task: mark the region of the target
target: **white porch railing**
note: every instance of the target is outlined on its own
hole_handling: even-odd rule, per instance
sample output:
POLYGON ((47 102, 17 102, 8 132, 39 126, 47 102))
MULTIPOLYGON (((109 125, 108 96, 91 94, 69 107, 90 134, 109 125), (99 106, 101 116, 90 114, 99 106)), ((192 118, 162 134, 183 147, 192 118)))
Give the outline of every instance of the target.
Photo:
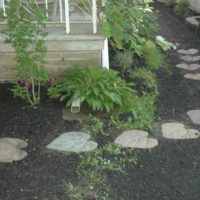
MULTIPOLYGON (((79 20, 81 16, 83 18, 88 22, 89 21, 92 25, 91 30, 93 34, 97 34, 97 23, 98 19, 97 0, 35 0, 36 5, 38 8, 42 6, 46 8, 46 15, 48 19, 49 22, 59 22, 65 24, 66 35, 71 33, 70 28, 70 22, 71 24, 73 20, 73 16, 72 13, 76 11, 83 14, 79 16, 79 20)), ((104 48, 102 51, 102 67, 109 68, 108 44, 108 42, 107 37, 104 42, 104 48)), ((6 15, 6 6, 5 1, 7 0, 0 0, 0 12, 2 11, 4 18, 6 15)), ((106 1, 107 0, 102 0, 102 5, 104 5, 106 1)), ((2 22, 6 23, 6 21, 2 21, 0 18, 0 22, 2 22)))
MULTIPOLYGON (((79 19, 82 15, 82 18, 87 18, 92 24, 92 30, 93 34, 97 34, 97 0, 35 0, 35 2, 38 7, 42 6, 44 7, 45 6, 46 11, 46 15, 48 19, 48 21, 54 21, 58 22, 65 23, 66 31, 67 34, 71 33, 70 32, 70 23, 73 19, 72 20, 71 13, 75 11, 76 11, 80 14, 79 19), (59 17, 58 14, 58 9, 59 11, 59 17)), ((6 16, 6 11, 5 0, 0 0, 0 8, 3 12, 3 16, 6 16)))

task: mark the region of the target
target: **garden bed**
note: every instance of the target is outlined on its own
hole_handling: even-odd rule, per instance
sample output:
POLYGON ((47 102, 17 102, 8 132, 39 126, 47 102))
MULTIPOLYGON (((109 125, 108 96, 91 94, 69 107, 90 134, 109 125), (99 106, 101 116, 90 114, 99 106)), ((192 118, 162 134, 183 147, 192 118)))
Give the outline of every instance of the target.
MULTIPOLYGON (((77 176, 75 170, 79 160, 77 154, 72 154, 56 153, 45 148, 51 141, 62 133, 69 131, 79 131, 82 124, 75 122, 62 121, 61 105, 57 102, 50 99, 43 93, 41 105, 37 109, 32 108, 19 99, 13 99, 10 89, 12 85, 6 84, 0 84, 0 137, 16 137, 27 140, 29 145, 27 149, 28 155, 25 159, 17 162, 4 164, 0 162, 0 199, 5 200, 31 200, 35 199, 42 200, 66 200, 66 189, 63 183, 69 181, 74 182, 77 176)), ((159 139, 159 146, 150 151, 146 150, 137 151, 137 164, 129 166, 127 166, 127 175, 122 175, 119 173, 109 173, 107 176, 116 200, 200 200, 199 188, 200 180, 200 154, 199 150, 200 140, 178 141, 173 141, 161 138, 158 125, 155 132, 159 139)), ((179 121, 183 122, 189 126, 194 127, 186 116, 187 110, 200 108, 200 91, 198 82, 191 81, 183 78, 184 72, 174 67, 178 62, 176 53, 172 51, 168 53, 169 63, 172 69, 172 74, 160 71, 158 74, 160 95, 157 101, 157 122, 174 121, 179 121)), ((161 11, 158 21, 161 28, 159 33, 174 43, 179 43, 181 48, 199 48, 199 40, 191 30, 169 10, 160 4, 154 5, 161 11)), ((200 129, 197 125, 195 128, 200 129)))

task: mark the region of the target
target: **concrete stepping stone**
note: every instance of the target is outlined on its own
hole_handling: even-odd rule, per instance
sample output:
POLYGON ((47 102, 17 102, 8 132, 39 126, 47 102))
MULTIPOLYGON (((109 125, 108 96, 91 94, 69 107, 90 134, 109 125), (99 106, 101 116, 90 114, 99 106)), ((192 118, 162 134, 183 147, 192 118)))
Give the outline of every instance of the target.
POLYGON ((182 56, 179 58, 187 62, 195 62, 200 60, 200 56, 195 56, 185 55, 187 56, 182 56))
POLYGON ((2 143, 0 143, 0 162, 5 162, 3 163, 9 162, 18 161, 26 157, 27 155, 27 153, 26 152, 22 150, 17 148, 14 146, 10 144, 2 143))
POLYGON ((28 145, 29 144, 25 141, 17 138, 11 138, 8 137, 4 138, 0 138, 0 143, 8 144, 12 145, 17 148, 26 148, 28 145))
POLYGON ((192 122, 195 124, 200 125, 200 110, 191 110, 187 112, 187 114, 192 122))
POLYGON ((190 48, 192 49, 186 49, 188 50, 182 49, 177 50, 177 53, 189 55, 194 55, 198 53, 198 50, 196 49, 190 48))
POLYGON ((198 130, 190 129, 186 128, 184 124, 180 123, 164 123, 166 124, 162 124, 161 128, 163 136, 164 137, 168 139, 184 140, 185 139, 195 139, 199 137, 200 135, 199 131, 198 130))
POLYGON ((186 22, 193 26, 198 27, 199 26, 199 22, 200 16, 191 16, 186 18, 186 22))
POLYGON ((73 152, 79 153, 80 152, 91 151, 97 148, 98 144, 95 142, 90 140, 90 138, 91 138, 89 134, 82 132, 69 132, 61 134, 58 138, 57 138, 50 143, 47 147, 49 149, 60 151, 73 152))
POLYGON ((149 149, 153 148, 158 145, 158 141, 157 139, 149 138, 148 136, 148 132, 139 130, 129 130, 131 131, 126 131, 124 132, 119 136, 115 139, 114 143, 122 147, 127 148, 132 148, 145 149, 149 149))
POLYGON ((196 73, 194 74, 185 74, 184 77, 185 78, 193 80, 200 80, 200 73, 196 73))
POLYGON ((200 64, 194 64, 180 63, 181 64, 177 64, 176 67, 179 68, 183 69, 190 70, 190 71, 200 69, 200 64))

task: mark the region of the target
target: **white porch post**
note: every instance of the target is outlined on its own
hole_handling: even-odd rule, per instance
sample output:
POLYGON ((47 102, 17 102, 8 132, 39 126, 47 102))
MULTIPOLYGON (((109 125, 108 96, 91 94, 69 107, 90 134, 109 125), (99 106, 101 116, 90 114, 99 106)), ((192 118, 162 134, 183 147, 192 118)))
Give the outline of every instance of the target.
POLYGON ((108 44, 108 40, 109 39, 105 38, 104 43, 104 47, 102 51, 102 67, 108 69, 109 69, 109 51, 108 44))
POLYGON ((69 15, 69 1, 67 0, 65 0, 65 19, 66 29, 66 33, 69 34, 70 32, 70 28, 69 15))

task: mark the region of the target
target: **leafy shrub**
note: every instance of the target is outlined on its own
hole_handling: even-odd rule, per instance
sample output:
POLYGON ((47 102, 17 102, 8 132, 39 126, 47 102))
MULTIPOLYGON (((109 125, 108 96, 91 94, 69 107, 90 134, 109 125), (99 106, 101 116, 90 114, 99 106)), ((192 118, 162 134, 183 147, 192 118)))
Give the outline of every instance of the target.
POLYGON ((142 49, 143 55, 143 57, 145 61, 146 66, 150 67, 151 69, 155 70, 163 66, 163 65, 165 61, 165 59, 163 55, 153 42, 149 41, 147 41, 143 47, 142 49))
POLYGON ((158 93, 156 77, 154 73, 148 70, 144 69, 139 69, 135 71, 133 71, 131 72, 130 77, 132 78, 136 88, 139 93, 143 94, 147 93, 153 95, 157 95, 158 93))
POLYGON ((189 16, 190 10, 189 5, 189 1, 187 0, 180 0, 176 5, 174 8, 174 11, 177 15, 185 17, 189 16))
POLYGON ((117 52, 115 57, 114 59, 117 65, 121 68, 122 74, 124 76, 126 71, 130 68, 133 62, 132 57, 132 53, 130 51, 127 51, 123 52, 117 52))
POLYGON ((132 103, 133 96, 133 91, 130 86, 134 84, 129 84, 124 81, 118 77, 117 73, 113 70, 108 70, 100 67, 86 66, 87 67, 79 66, 74 67, 66 69, 58 80, 54 83, 54 87, 49 90, 49 94, 52 96, 56 96, 57 94, 61 94, 60 101, 66 102, 66 106, 70 106, 75 99, 80 99, 80 102, 84 102, 91 106, 94 111, 101 111, 105 110, 109 112, 115 109, 119 109, 124 111, 130 110, 132 103))
POLYGON ((153 38, 156 28, 156 24, 154 18, 154 13, 152 12, 152 8, 148 6, 148 4, 143 1, 113 0, 107 0, 104 8, 103 9, 104 14, 105 12, 106 19, 101 22, 102 32, 109 38, 112 45, 114 49, 129 50, 138 55, 141 56, 142 52, 141 53, 141 48, 143 44, 147 38, 153 38))
POLYGON ((44 40, 48 33, 45 30, 45 22, 46 18, 43 12, 39 9, 37 7, 34 0, 28 0, 24 5, 22 0, 13 0, 11 1, 6 1, 7 10, 7 14, 6 19, 8 26, 4 33, 6 37, 5 43, 10 43, 15 50, 16 55, 15 59, 16 63, 12 68, 17 72, 17 76, 20 80, 16 84, 12 90, 14 94, 14 96, 18 96, 25 100, 33 106, 40 103, 40 86, 45 83, 48 79, 48 75, 46 70, 44 66, 46 62, 45 58, 46 48, 44 40))

